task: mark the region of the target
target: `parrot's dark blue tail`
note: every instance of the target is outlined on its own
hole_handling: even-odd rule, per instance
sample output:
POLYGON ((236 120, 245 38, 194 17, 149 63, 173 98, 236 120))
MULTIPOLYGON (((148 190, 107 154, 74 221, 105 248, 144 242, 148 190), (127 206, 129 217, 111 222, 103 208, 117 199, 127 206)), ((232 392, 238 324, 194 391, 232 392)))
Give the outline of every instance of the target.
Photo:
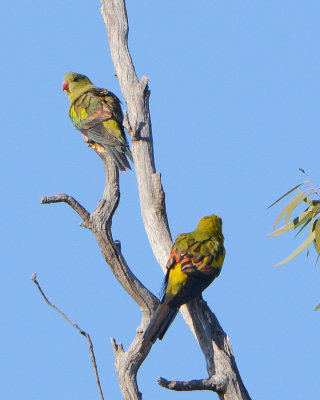
POLYGON ((144 340, 149 341, 153 343, 158 339, 162 340, 166 332, 175 318, 180 308, 173 308, 166 304, 160 303, 158 307, 149 324, 149 325, 144 334, 144 340))

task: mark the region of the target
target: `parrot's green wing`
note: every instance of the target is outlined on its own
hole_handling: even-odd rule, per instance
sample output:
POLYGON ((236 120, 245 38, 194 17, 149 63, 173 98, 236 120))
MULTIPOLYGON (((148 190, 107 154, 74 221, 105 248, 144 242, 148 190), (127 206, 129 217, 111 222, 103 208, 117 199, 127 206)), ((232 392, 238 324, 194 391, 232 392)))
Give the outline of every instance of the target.
POLYGON ((192 233, 179 235, 174 244, 167 264, 168 271, 166 275, 164 294, 161 300, 173 306, 179 306, 189 301, 193 298, 201 294, 220 273, 225 255, 225 251, 223 242, 213 237, 205 237, 198 241, 193 231, 192 233))
POLYGON ((200 295, 220 273, 225 256, 224 239, 222 232, 222 221, 220 216, 212 215, 207 217, 203 217, 199 222, 196 230, 190 233, 180 234, 176 239, 171 251, 167 265, 167 272, 164 283, 163 294, 161 298, 160 303, 144 335, 144 340, 154 342, 157 338, 162 339, 177 313, 180 306, 200 295))
POLYGON ((80 130, 92 142, 103 146, 105 150, 110 152, 119 168, 123 170, 130 167, 126 155, 132 160, 132 156, 128 145, 122 123, 123 117, 120 100, 111 92, 105 89, 101 89, 93 87, 78 97, 73 103, 70 108, 69 113, 71 119, 76 128, 80 130))
POLYGON ((88 90, 75 99, 70 108, 69 114, 72 121, 77 128, 78 129, 88 129, 92 126, 107 119, 113 118, 121 124, 123 121, 123 116, 121 108, 120 101, 117 96, 105 89, 100 89, 93 86, 93 87, 88 90))
POLYGON ((216 238, 204 235, 201 239, 197 238, 195 232, 187 234, 182 234, 178 236, 173 247, 167 264, 167 268, 170 269, 175 263, 179 263, 181 266, 181 271, 189 275, 195 275, 201 277, 201 274, 206 275, 216 274, 216 271, 221 269, 225 254, 225 250, 222 242, 216 238))

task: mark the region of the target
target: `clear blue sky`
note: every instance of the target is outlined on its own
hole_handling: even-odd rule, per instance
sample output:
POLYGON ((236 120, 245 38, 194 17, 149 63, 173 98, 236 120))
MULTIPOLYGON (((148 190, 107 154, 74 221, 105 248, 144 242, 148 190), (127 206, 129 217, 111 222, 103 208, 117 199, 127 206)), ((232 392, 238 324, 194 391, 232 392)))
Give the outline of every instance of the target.
MULTIPOLYGON (((315 253, 308 259, 302 254, 289 264, 279 268, 273 267, 299 245, 292 237, 266 238, 281 207, 267 211, 266 207, 287 190, 304 179, 297 169, 301 166, 312 175, 315 184, 319 184, 320 106, 319 1, 211 1, 129 1, 127 5, 130 24, 130 47, 138 75, 150 76, 151 108, 157 170, 162 173, 172 235, 192 230, 202 215, 217 213, 223 217, 227 255, 222 273, 204 295, 230 338, 241 375, 252 398, 261 400, 317 398, 319 391, 320 313, 312 310, 320 300, 320 271, 314 267, 315 253)), ((2 151, 0 160, 2 173, 1 242, 2 246, 1 313, 1 398, 40 400, 97 399, 98 395, 85 339, 44 303, 31 280, 32 273, 37 271, 39 281, 49 298, 92 336, 105 397, 114 400, 121 399, 113 366, 114 358, 109 338, 114 337, 128 347, 140 322, 140 310, 121 288, 104 262, 92 233, 79 227, 80 218, 66 205, 40 205, 40 197, 62 191, 72 195, 92 212, 103 190, 104 178, 102 165, 95 153, 86 146, 67 117, 68 101, 61 88, 63 75, 70 69, 88 75, 96 85, 108 88, 121 96, 111 61, 99 1, 60 0, 50 3, 36 0, 32 2, 7 2, 1 7, 0 26, 2 41, 1 77, 2 151)), ((179 315, 162 342, 157 342, 140 370, 139 383, 145 399, 213 399, 212 393, 176 393, 159 387, 155 381, 160 375, 169 379, 193 379, 207 377, 204 359, 193 337, 179 315)), ((113 221, 114 238, 121 240, 124 255, 135 274, 157 295, 164 277, 150 250, 141 220, 134 171, 121 175, 121 202, 113 221)))

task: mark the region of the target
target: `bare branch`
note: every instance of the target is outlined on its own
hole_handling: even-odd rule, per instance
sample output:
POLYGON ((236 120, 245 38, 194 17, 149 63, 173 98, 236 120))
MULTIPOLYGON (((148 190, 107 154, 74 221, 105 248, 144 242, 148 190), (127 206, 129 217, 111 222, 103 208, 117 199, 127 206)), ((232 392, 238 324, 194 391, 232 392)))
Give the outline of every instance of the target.
MULTIPOLYGON (((136 75, 128 47, 128 22, 124 0, 101 0, 102 4, 101 12, 107 27, 111 53, 115 69, 128 109, 128 114, 125 118, 125 124, 132 139, 132 152, 136 171, 142 218, 155 257, 164 271, 172 243, 166 212, 165 197, 161 182, 161 175, 156 172, 153 151, 152 129, 150 120, 148 78, 143 76, 139 82, 136 75)), ((113 240, 111 232, 112 217, 118 205, 120 197, 118 171, 108 154, 95 150, 104 163, 106 174, 105 188, 101 199, 95 210, 90 215, 73 197, 63 194, 42 198, 42 203, 67 202, 83 219, 82 225, 90 229, 94 234, 104 257, 116 278, 128 293, 138 304, 142 312, 141 324, 133 341, 127 351, 112 338, 112 344, 115 356, 115 365, 122 394, 125 400, 141 400, 142 396, 137 385, 137 371, 151 349, 151 345, 143 340, 143 333, 158 303, 154 295, 137 279, 128 266, 121 252, 121 246, 113 240)), ((214 315, 203 300, 199 298, 182 307, 181 311, 185 320, 197 339, 205 357, 210 378, 192 384, 180 383, 180 387, 202 386, 202 390, 212 390, 217 392, 220 399, 229 400, 249 400, 250 398, 243 384, 235 362, 230 342, 214 315)), ((170 386, 179 387, 178 381, 170 386)))
POLYGON ((206 390, 210 390, 216 392, 218 391, 217 388, 214 377, 212 377, 208 379, 197 380, 183 381, 172 381, 174 380, 169 381, 164 378, 160 377, 158 380, 158 384, 163 387, 172 390, 179 391, 183 391, 206 390))
POLYGON ((48 305, 54 309, 70 324, 82 335, 85 336, 88 342, 90 355, 95 375, 96 381, 100 396, 101 400, 105 399, 104 398, 102 390, 100 383, 98 371, 93 348, 93 344, 92 342, 89 334, 83 330, 74 322, 67 317, 65 313, 60 310, 60 309, 50 302, 40 286, 40 285, 37 280, 37 276, 35 272, 32 276, 32 280, 36 285, 42 296, 48 305))
POLYGON ((125 351, 121 343, 117 344, 114 338, 111 339, 112 346, 115 356, 115 365, 119 383, 124 400, 142 400, 142 395, 137 384, 137 374, 141 365, 147 356, 151 348, 151 344, 146 344, 143 340, 142 342, 143 336, 138 330, 138 333, 127 351, 125 351))
POLYGON ((84 226, 93 232, 100 247, 102 254, 116 278, 132 298, 136 301, 143 313, 143 327, 145 325, 154 311, 158 303, 157 299, 137 278, 128 266, 121 252, 120 246, 114 242, 111 233, 112 217, 119 203, 120 196, 119 185, 119 173, 110 155, 105 152, 100 152, 95 150, 103 162, 106 174, 105 177, 105 187, 102 197, 93 213, 89 214, 81 204, 71 196, 64 194, 56 194, 49 197, 42 197, 41 203, 46 204, 64 202, 68 204, 80 215, 83 220, 82 226, 84 226))
POLYGON ((41 198, 41 204, 45 204, 58 203, 62 202, 66 203, 74 209, 83 220, 83 221, 87 221, 89 219, 90 215, 86 209, 78 202, 73 197, 63 193, 59 193, 61 194, 55 194, 53 195, 48 197, 44 196, 41 198))
MULTIPOLYGON (((112 217, 118 205, 120 196, 119 187, 119 178, 118 171, 110 156, 106 153, 97 152, 104 164, 106 175, 105 187, 102 198, 93 213, 87 215, 83 225, 92 231, 95 236, 103 256, 108 264, 115 277, 131 297, 136 301, 142 312, 141 328, 137 328, 137 334, 133 342, 128 351, 124 352, 122 345, 114 346, 116 358, 115 362, 119 379, 123 379, 125 390, 128 400, 141 399, 136 380, 137 371, 152 347, 145 344, 142 340, 143 336, 142 333, 144 328, 148 323, 158 304, 158 300, 137 278, 128 266, 121 252, 121 247, 118 242, 113 240, 111 232, 112 217), (127 374, 122 373, 123 369, 127 372, 127 374), (120 371, 119 365, 124 368, 120 371)), ((76 212, 85 210, 77 201, 70 196, 64 195, 54 195, 48 199, 59 199, 53 202, 65 201, 72 204, 76 212)))
POLYGON ((219 381, 219 388, 217 392, 220 398, 225 400, 234 399, 244 399, 249 400, 250 397, 243 383, 237 367, 230 341, 227 335, 224 331, 215 315, 210 309, 201 296, 186 305, 190 314, 193 324, 194 331, 202 351, 205 356, 209 375, 217 384, 219 381), (226 387, 223 391, 224 383, 226 383, 226 387))
MULTIPOLYGON (((166 210, 162 203, 156 203, 158 199, 154 197, 154 188, 153 177, 156 173, 154 160, 152 132, 149 109, 149 100, 148 77, 142 77, 139 83, 128 47, 128 24, 125 1, 121 0, 102 0, 102 15, 107 28, 109 44, 116 75, 128 108, 128 121, 131 128, 129 132, 133 138, 132 151, 137 178, 140 201, 140 208, 145 228, 155 257, 164 270, 172 244, 171 236, 167 220, 166 210), (159 211, 154 213, 155 208, 159 211)), ((159 189, 163 194, 160 198, 165 198, 159 177, 159 189)))
MULTIPOLYGON (((128 47, 128 23, 125 0, 101 0, 102 5, 101 12, 107 28, 109 44, 116 75, 128 108, 128 115, 126 119, 126 125, 133 140, 132 150, 137 178, 142 218, 155 257, 164 271, 172 243, 171 236, 168 224, 165 205, 165 195, 161 183, 160 174, 156 173, 153 150, 152 132, 149 109, 149 100, 148 77, 142 77, 139 83, 128 47)), ((227 337, 212 312, 207 310, 204 302, 199 299, 181 308, 182 315, 199 342, 206 359, 209 376, 215 376, 216 381, 222 379, 223 375, 228 375, 227 388, 223 394, 219 394, 219 398, 226 400, 237 399, 248 400, 250 398, 243 384, 235 363, 231 346, 227 337), (214 331, 222 332, 223 340, 219 341, 219 334, 214 331), (204 316, 211 317, 206 321, 204 316), (222 342, 226 347, 221 347, 222 342)), ((140 399, 141 395, 137 387, 132 387, 131 394, 128 393, 128 384, 136 381, 136 376, 128 376, 137 373, 137 369, 129 371, 128 365, 140 365, 141 360, 139 351, 143 350, 139 341, 135 344, 138 346, 134 349, 134 341, 127 352, 116 351, 116 366, 121 390, 125 399, 140 399), (119 364, 128 355, 129 350, 132 355, 131 363, 119 364), (138 357, 139 363, 135 363, 138 357)))

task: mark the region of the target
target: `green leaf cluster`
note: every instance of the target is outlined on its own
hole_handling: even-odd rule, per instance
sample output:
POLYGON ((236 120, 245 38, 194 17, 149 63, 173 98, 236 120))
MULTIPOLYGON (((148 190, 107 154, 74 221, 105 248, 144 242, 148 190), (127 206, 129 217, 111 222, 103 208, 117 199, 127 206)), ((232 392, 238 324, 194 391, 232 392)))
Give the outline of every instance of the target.
POLYGON ((290 261, 305 249, 309 252, 309 247, 311 243, 313 243, 319 258, 320 252, 320 223, 318 223, 320 214, 320 199, 313 200, 311 197, 315 195, 319 197, 318 192, 313 188, 303 191, 299 190, 301 186, 311 181, 309 180, 298 185, 291 189, 272 204, 269 208, 276 204, 291 193, 296 192, 296 194, 287 204, 280 213, 275 222, 272 229, 273 231, 269 236, 276 236, 299 228, 296 236, 307 227, 309 227, 309 231, 307 237, 296 250, 285 259, 275 266, 280 266, 290 261), (300 214, 290 221, 292 215, 297 206, 304 203, 307 203, 307 208, 300 214), (283 216, 286 223, 281 228, 276 229, 283 216))

